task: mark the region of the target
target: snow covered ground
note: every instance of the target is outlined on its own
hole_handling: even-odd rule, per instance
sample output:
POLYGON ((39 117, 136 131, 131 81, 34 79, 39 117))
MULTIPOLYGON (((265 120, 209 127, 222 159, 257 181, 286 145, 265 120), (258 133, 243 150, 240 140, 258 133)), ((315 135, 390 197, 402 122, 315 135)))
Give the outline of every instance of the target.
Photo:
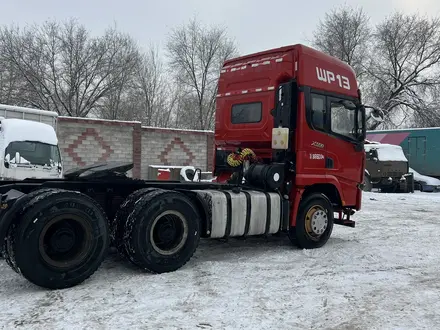
POLYGON ((286 237, 258 238, 245 241, 231 240, 227 243, 215 241, 204 241, 193 259, 182 269, 173 273, 158 275, 145 274, 123 262, 115 255, 111 255, 94 276, 82 285, 62 291, 48 291, 35 287, 9 269, 0 259, 0 326, 5 329, 19 328, 36 329, 125 329, 129 328, 156 329, 339 329, 440 329, 440 202, 440 194, 418 193, 412 194, 392 194, 364 193, 363 211, 356 214, 357 225, 355 229, 336 226, 328 244, 321 249, 305 251, 292 247, 286 237))

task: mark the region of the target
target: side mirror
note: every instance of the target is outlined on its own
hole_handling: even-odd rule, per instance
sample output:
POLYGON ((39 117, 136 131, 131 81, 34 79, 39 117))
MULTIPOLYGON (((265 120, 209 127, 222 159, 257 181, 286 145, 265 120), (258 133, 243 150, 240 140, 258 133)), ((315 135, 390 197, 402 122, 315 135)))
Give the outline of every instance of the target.
POLYGON ((339 103, 343 105, 346 109, 351 110, 355 110, 357 109, 356 105, 352 102, 347 100, 341 100, 339 103))
POLYGON ((384 113, 381 109, 375 108, 371 106, 365 106, 365 108, 369 108, 373 110, 370 113, 371 118, 378 122, 383 122, 384 118, 384 113))

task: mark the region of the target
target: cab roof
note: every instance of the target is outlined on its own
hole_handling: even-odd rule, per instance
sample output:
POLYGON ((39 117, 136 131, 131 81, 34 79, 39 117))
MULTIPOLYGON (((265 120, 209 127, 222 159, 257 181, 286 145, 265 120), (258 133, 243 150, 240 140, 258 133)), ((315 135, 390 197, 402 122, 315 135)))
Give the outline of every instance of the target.
POLYGON ((354 97, 358 97, 358 85, 355 72, 348 64, 336 58, 307 46, 300 44, 295 44, 246 55, 225 61, 221 71, 219 85, 219 96, 238 94, 244 92, 249 93, 255 91, 273 90, 278 84, 294 78, 299 85, 308 86, 315 89, 354 97))
POLYGON ((231 66, 235 64, 248 61, 253 59, 258 58, 265 56, 269 56, 280 53, 285 53, 295 51, 300 55, 302 54, 320 58, 321 59, 326 62, 328 62, 338 66, 343 67, 348 70, 353 71, 353 70, 347 63, 327 54, 314 49, 308 46, 301 44, 294 44, 280 47, 245 55, 231 59, 225 61, 223 67, 231 66))

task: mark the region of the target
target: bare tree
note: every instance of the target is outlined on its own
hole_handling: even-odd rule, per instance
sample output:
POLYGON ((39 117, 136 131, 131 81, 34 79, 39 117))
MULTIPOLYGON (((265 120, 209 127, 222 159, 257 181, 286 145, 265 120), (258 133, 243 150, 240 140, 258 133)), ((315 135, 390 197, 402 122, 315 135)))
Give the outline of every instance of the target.
MULTIPOLYGON (((372 100, 376 105, 381 107, 385 113, 388 125, 398 126, 406 122, 411 118, 414 124, 416 117, 419 123, 426 122, 435 113, 434 109, 438 106, 436 99, 440 82, 439 68, 440 56, 440 20, 436 18, 431 19, 414 15, 407 15, 400 13, 396 13, 377 26, 375 34, 375 55, 371 60, 369 73, 374 81, 371 86, 374 97, 372 100)), ((375 122, 370 125, 371 130, 376 128, 380 125, 375 122)))
POLYGON ((90 37, 85 27, 80 25, 73 19, 63 24, 52 21, 46 22, 42 26, 34 25, 26 29, 4 27, 0 33, 0 42, 2 46, 1 60, 6 61, 12 65, 14 72, 19 72, 25 82, 19 103, 55 111, 64 115, 84 117, 97 108, 103 98, 123 83, 127 76, 134 69, 138 53, 138 49, 130 37, 118 32, 114 28, 108 29, 102 37, 94 38, 90 37))
POLYGON ((196 116, 191 120, 194 124, 193 128, 204 129, 209 129, 213 127, 218 80, 221 67, 225 60, 237 55, 237 50, 235 44, 227 37, 225 29, 218 27, 206 27, 193 18, 188 24, 173 30, 169 38, 166 46, 170 60, 170 68, 177 79, 181 89, 186 92, 186 99, 192 94, 196 102, 187 109, 180 109, 180 111, 186 110, 195 112, 180 114, 182 116, 196 116))
POLYGON ((159 125, 159 118, 166 118, 168 110, 167 107, 167 87, 164 75, 164 69, 157 47, 150 47, 150 50, 144 55, 140 66, 135 78, 134 82, 136 90, 135 96, 137 101, 136 103, 139 108, 143 123, 148 126, 159 125))
POLYGON ((140 50, 133 40, 129 37, 116 32, 116 27, 108 31, 111 34, 106 36, 107 41, 114 54, 114 61, 107 66, 108 76, 102 83, 109 88, 104 94, 101 101, 96 105, 99 116, 106 119, 119 120, 139 120, 139 116, 136 109, 131 108, 128 104, 131 99, 135 77, 141 68, 143 61, 142 54, 140 50))
MULTIPOLYGON (((3 60, 0 55, 0 103, 5 104, 15 104, 20 96, 20 91, 23 85, 23 80, 20 75, 8 61, 3 60)), ((2 52, 0 44, 0 53, 2 52)))
POLYGON ((370 49, 369 44, 371 40, 371 33, 369 23, 369 18, 362 9, 356 9, 346 6, 342 6, 331 11, 325 15, 324 19, 320 21, 314 33, 313 43, 316 48, 347 63, 354 68, 359 80, 366 72, 364 64, 370 53, 370 49))
POLYGON ((107 118, 141 121, 143 125, 163 127, 169 124, 175 100, 173 85, 170 85, 170 81, 166 79, 164 67, 157 47, 151 46, 148 52, 140 56, 136 66, 135 72, 130 73, 124 83, 106 98, 102 108, 101 115, 107 118))

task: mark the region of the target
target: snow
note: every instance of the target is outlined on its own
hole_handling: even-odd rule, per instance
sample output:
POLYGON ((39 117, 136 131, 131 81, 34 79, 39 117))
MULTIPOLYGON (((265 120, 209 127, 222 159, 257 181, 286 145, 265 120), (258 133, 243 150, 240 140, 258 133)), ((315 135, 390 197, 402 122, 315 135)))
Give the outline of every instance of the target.
MULTIPOLYGON (((193 182, 212 182, 216 181, 217 177, 212 177, 209 179, 199 179, 200 174, 199 173, 194 166, 185 166, 184 168, 183 166, 180 172, 180 176, 184 179, 182 180, 189 182, 195 181, 193 182), (189 179, 187 176, 186 171, 190 170, 194 175, 193 180, 189 179)), ((209 172, 203 172, 201 173, 208 174, 212 174, 209 172)))
POLYGON ((365 144, 364 147, 365 151, 368 152, 372 149, 376 149, 377 150, 378 158, 380 161, 402 161, 406 162, 408 161, 401 147, 396 145, 388 144, 365 144))
POLYGON ((117 120, 105 119, 94 117, 78 117, 64 116, 60 116, 57 118, 64 119, 74 119, 79 121, 83 120, 84 121, 90 121, 105 122, 122 123, 137 124, 141 124, 141 122, 139 121, 131 121, 117 120))
POLYGON ((424 193, 402 194, 364 193, 363 210, 353 216, 358 225, 355 229, 335 226, 331 239, 324 247, 314 250, 301 250, 292 246, 286 237, 254 238, 244 241, 232 239, 227 243, 211 240, 202 241, 195 255, 186 266, 175 272, 158 275, 145 274, 112 253, 93 277, 80 285, 67 290, 51 291, 35 287, 10 269, 4 261, 0 259, 0 324, 3 329, 119 329, 138 328, 153 329, 440 329, 439 270, 440 272, 437 234, 439 230, 440 195, 424 193))
POLYGON ((175 131, 177 132, 182 131, 186 132, 203 133, 208 133, 212 134, 215 132, 211 130, 199 130, 191 129, 173 128, 168 128, 149 126, 142 126, 143 129, 152 129, 156 130, 175 131))
POLYGON ((412 172, 414 175, 414 179, 415 181, 424 182, 428 185, 436 186, 440 186, 440 180, 432 177, 423 175, 411 168, 409 168, 409 172, 412 172))
POLYGON ((58 145, 58 140, 55 131, 53 127, 47 124, 39 122, 17 119, 10 118, 8 119, 1 119, 1 133, 3 137, 4 141, 3 145, 6 147, 10 142, 17 141, 37 141, 53 145, 58 145))
MULTIPOLYGON (((14 156, 11 160, 10 157, 10 156, 8 153, 5 157, 5 160, 9 162, 11 163, 9 164, 13 164, 17 163, 15 158, 15 154, 14 156)), ((32 164, 28 160, 20 156, 19 163, 20 164, 32 164)))
MULTIPOLYGON (((108 122, 118 123, 137 124, 141 124, 141 122, 139 121, 132 121, 114 120, 98 118, 90 117, 75 117, 59 116, 60 119, 68 118, 69 119, 82 120, 87 121, 108 122)), ((215 132, 211 130, 197 130, 193 129, 173 128, 169 128, 150 126, 142 126, 143 129, 147 129, 162 130, 166 131, 185 132, 192 133, 190 132, 197 133, 208 133, 212 134, 215 132)))
POLYGON ((165 170, 166 169, 180 169, 186 166, 181 165, 183 166, 177 165, 149 165, 149 167, 159 169, 165 170))

